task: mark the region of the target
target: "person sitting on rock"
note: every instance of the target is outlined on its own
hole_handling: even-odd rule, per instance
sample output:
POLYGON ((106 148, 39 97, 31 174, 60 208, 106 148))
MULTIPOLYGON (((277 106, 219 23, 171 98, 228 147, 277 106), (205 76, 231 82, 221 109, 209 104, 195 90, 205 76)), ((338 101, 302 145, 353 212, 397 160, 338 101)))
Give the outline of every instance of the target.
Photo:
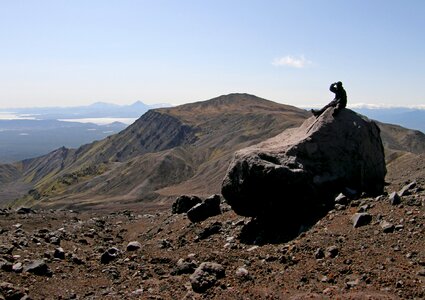
POLYGON ((341 81, 337 81, 339 82, 333 83, 331 84, 330 89, 331 92, 335 93, 335 98, 328 104, 321 109, 320 110, 316 110, 312 109, 311 111, 313 115, 317 117, 321 115, 327 108, 331 107, 335 107, 335 110, 333 115, 335 115, 341 110, 345 108, 347 103, 347 97, 346 92, 343 87, 341 81))

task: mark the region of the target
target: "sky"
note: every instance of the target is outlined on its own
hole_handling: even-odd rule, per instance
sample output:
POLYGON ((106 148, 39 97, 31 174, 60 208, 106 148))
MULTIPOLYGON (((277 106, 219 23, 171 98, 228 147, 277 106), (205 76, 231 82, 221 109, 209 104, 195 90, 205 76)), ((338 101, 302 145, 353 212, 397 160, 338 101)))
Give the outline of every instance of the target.
POLYGON ((0 0, 0 107, 66 106, 83 105, 100 101, 121 104, 127 104, 140 100, 147 104, 160 103, 179 104, 209 99, 217 96, 236 92, 253 94, 271 100, 301 107, 323 105, 334 98, 328 86, 335 81, 342 81, 347 92, 349 105, 361 103, 390 106, 425 105, 425 1, 421 0, 345 0, 309 0, 286 1, 224 0, 205 1, 199 0, 107 0, 0 0))

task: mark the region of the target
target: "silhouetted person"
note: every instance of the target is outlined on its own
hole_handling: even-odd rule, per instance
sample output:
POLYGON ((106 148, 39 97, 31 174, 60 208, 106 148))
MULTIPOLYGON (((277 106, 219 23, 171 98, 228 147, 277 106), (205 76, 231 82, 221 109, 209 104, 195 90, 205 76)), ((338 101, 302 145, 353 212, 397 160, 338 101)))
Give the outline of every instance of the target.
POLYGON ((331 84, 330 89, 331 92, 335 93, 335 98, 328 104, 321 109, 320 110, 316 110, 312 109, 311 111, 313 115, 317 117, 321 115, 327 108, 331 107, 335 107, 334 115, 338 113, 338 112, 346 107, 347 101, 347 97, 346 92, 343 87, 341 81, 337 81, 339 82, 333 83, 331 84))

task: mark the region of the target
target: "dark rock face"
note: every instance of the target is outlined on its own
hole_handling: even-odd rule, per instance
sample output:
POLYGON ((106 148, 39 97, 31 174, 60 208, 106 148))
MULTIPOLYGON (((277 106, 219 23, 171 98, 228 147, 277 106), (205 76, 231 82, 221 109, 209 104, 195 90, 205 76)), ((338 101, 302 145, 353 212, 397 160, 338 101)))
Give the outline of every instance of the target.
POLYGON ((379 129, 375 123, 347 109, 342 110, 336 116, 332 116, 334 110, 330 108, 317 119, 313 117, 305 121, 301 127, 284 131, 279 135, 254 146, 236 152, 223 182, 222 189, 223 196, 237 214, 268 219, 272 216, 276 219, 285 220, 289 223, 295 220, 301 222, 310 214, 314 214, 325 206, 332 206, 335 196, 347 189, 373 194, 380 194, 383 190, 386 172, 384 152, 379 129))
POLYGON ((183 213, 187 213, 191 208, 198 204, 202 202, 202 201, 198 196, 180 195, 175 201, 172 206, 172 213, 177 214, 183 213))
POLYGON ((193 207, 187 212, 187 216, 191 222, 201 222, 212 216, 219 215, 221 212, 220 206, 221 198, 219 195, 213 195, 208 198, 203 202, 198 204, 193 207))

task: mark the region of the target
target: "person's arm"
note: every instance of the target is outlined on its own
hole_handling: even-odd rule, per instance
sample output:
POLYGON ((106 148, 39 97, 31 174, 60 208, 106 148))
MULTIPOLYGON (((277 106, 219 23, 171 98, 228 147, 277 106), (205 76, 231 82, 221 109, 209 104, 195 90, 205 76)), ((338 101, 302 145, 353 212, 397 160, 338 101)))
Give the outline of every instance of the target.
POLYGON ((337 90, 336 83, 332 83, 330 87, 330 91, 334 93, 336 93, 337 90))

